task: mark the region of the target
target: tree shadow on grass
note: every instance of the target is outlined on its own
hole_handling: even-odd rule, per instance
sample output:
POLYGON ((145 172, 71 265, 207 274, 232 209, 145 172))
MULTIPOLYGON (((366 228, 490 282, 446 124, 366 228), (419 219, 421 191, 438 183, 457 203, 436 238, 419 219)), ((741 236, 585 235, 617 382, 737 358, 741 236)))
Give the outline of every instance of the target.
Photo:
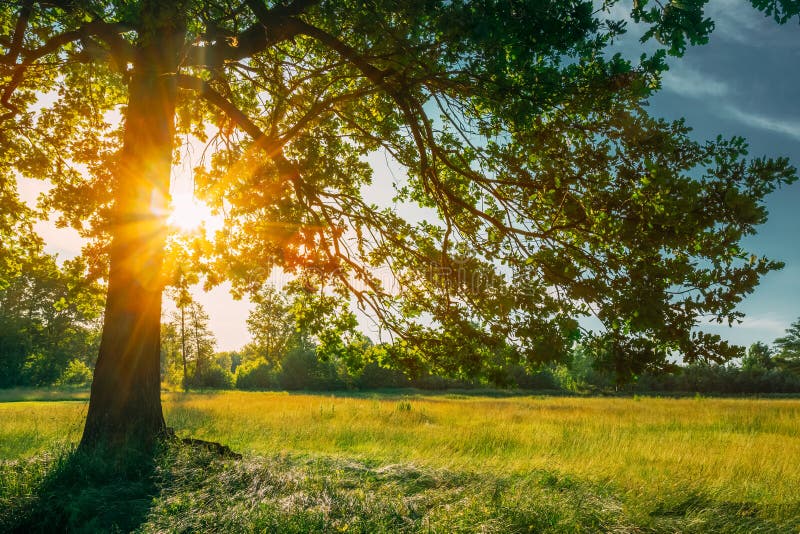
POLYGON ((118 451, 113 454, 89 453, 79 450, 69 450, 55 457, 44 455, 30 459, 7 463, 0 466, 0 531, 24 533, 48 532, 128 532, 134 530, 144 522, 158 492, 156 473, 160 451, 118 451))

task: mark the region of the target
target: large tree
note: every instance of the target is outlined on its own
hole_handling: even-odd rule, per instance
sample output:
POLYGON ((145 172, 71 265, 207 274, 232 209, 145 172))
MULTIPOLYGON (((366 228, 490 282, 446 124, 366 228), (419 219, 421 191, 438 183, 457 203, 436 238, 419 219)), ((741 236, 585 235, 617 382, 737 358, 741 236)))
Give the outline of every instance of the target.
MULTIPOLYGON (((165 429, 159 394, 159 329, 170 171, 182 142, 192 136, 209 142, 213 156, 194 173, 198 194, 226 216, 226 226, 211 242, 197 244, 194 257, 209 286, 229 278, 236 292, 254 291, 276 265, 289 272, 310 271, 336 290, 347 290, 390 331, 430 354, 436 366, 468 373, 481 367, 476 352, 457 348, 512 343, 526 363, 556 358, 575 338, 581 316, 595 315, 606 328, 595 339, 622 373, 660 365, 670 353, 681 352, 686 360, 727 358, 736 353, 717 338, 694 330, 700 316, 736 321, 736 305, 777 262, 747 255, 739 241, 767 218, 762 197, 795 177, 786 160, 748 159, 743 139, 695 142, 687 125, 650 118, 644 101, 658 86, 666 54, 680 55, 688 44, 704 43, 714 24, 703 16, 704 0, 660 3, 634 2, 629 11, 664 48, 633 63, 607 50, 626 25, 611 15, 614 1, 568 0, 277 0, 23 0, 0 7, 0 135, 3 184, 16 172, 54 182, 47 207, 61 212, 60 222, 94 239, 86 251, 109 282, 104 327, 82 444, 150 441, 165 429), (370 204, 363 195, 373 176, 367 157, 383 154, 403 173, 394 177, 395 203, 370 204), (424 207, 425 220, 403 218, 406 206, 424 207), (375 273, 380 266, 392 273, 383 279, 375 273)), ((795 0, 752 1, 780 21, 798 14, 795 0)))

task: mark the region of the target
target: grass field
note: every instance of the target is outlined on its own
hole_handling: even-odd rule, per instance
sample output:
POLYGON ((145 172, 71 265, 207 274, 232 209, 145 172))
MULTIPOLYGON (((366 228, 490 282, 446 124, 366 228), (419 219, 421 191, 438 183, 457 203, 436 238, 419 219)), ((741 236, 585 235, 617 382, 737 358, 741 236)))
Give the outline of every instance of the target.
MULTIPOLYGON (((201 394, 165 393, 165 417, 179 434, 223 443, 246 456, 241 460, 214 459, 202 451, 168 450, 154 462, 153 487, 136 490, 147 496, 137 520, 128 526, 147 531, 223 530, 228 531, 527 531, 800 532, 800 400, 519 397, 494 398, 451 395, 420 396, 376 395, 340 396, 228 392, 201 394)), ((0 480, 5 486, 0 504, 18 512, 37 499, 37 492, 50 473, 65 469, 56 451, 67 451, 79 436, 86 409, 85 396, 12 392, 0 395, 0 480)), ((62 480, 74 484, 75 474, 62 480)), ((77 518, 75 525, 93 524, 77 518)))

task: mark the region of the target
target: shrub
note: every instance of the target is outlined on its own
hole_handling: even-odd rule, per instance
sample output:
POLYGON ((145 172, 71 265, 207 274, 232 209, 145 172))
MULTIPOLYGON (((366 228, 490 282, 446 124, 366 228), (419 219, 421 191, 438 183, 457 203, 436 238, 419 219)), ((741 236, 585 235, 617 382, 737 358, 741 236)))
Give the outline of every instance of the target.
POLYGON ((66 369, 55 383, 56 386, 81 387, 85 387, 90 385, 92 380, 92 370, 82 361, 78 359, 72 359, 67 365, 66 369))
POLYGON ((257 360, 240 365, 237 369, 235 383, 237 389, 248 390, 260 390, 277 389, 278 384, 274 367, 263 360, 257 360))
POLYGON ((411 382, 412 387, 425 390, 432 390, 437 391, 451 389, 471 389, 479 385, 477 382, 461 380, 438 376, 429 374, 413 379, 411 382))
POLYGON ((21 379, 21 383, 25 385, 36 386, 47 386, 55 384, 63 373, 65 369, 63 360, 59 363, 52 355, 42 351, 38 350, 27 354, 22 368, 21 379))
POLYGON ((300 348, 298 347, 289 351, 283 361, 281 371, 277 376, 278 384, 282 389, 291 390, 336 390, 345 389, 346 385, 338 375, 336 367, 332 362, 320 361, 314 350, 300 348))
POLYGON ((366 365, 361 372, 356 381, 356 386, 361 389, 390 388, 400 388, 409 387, 410 383, 409 379, 400 371, 380 366, 379 364, 373 362, 366 365))
POLYGON ((223 389, 232 389, 234 381, 232 373, 226 369, 222 369, 219 365, 214 364, 206 369, 199 375, 192 375, 187 382, 187 387, 196 388, 223 389))
POLYGON ((527 371, 524 367, 518 365, 510 367, 509 374, 514 385, 519 389, 542 390, 552 390, 559 389, 559 385, 550 368, 545 368, 533 374, 527 371))

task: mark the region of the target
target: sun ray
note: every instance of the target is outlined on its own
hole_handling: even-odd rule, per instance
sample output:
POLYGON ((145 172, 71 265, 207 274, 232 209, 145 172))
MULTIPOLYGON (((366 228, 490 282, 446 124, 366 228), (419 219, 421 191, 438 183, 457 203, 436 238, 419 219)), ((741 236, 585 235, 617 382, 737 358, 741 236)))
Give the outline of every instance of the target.
POLYGON ((205 204, 198 200, 191 194, 181 194, 173 195, 170 214, 167 220, 168 224, 180 231, 187 232, 192 232, 202 228, 212 232, 222 228, 223 224, 223 220, 221 216, 215 213, 205 204))

